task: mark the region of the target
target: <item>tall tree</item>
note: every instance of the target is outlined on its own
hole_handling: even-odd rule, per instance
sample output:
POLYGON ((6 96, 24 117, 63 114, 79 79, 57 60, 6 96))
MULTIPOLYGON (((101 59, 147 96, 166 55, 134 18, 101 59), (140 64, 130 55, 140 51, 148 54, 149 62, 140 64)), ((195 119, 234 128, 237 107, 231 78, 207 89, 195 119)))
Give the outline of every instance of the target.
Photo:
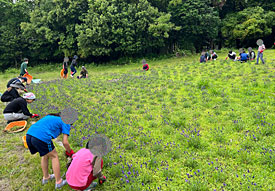
POLYGON ((115 58, 125 56, 131 56, 139 54, 145 54, 151 51, 154 52, 165 45, 165 39, 169 37, 168 33, 172 30, 174 26, 170 21, 170 15, 160 12, 155 8, 151 6, 147 0, 141 0, 137 2, 126 2, 122 0, 98 0, 94 1, 90 1, 90 7, 86 16, 83 20, 83 24, 77 26, 78 40, 79 49, 82 55, 86 57, 91 56, 98 57, 102 57, 106 56, 115 58))
POLYGON ((207 45, 209 46, 217 38, 219 29, 220 19, 218 15, 218 11, 213 6, 211 0, 171 0, 169 6, 169 11, 172 16, 171 21, 177 25, 177 26, 181 26, 181 30, 173 34, 174 41, 179 41, 181 48, 188 49, 192 49, 193 46, 198 52, 203 46, 207 45))

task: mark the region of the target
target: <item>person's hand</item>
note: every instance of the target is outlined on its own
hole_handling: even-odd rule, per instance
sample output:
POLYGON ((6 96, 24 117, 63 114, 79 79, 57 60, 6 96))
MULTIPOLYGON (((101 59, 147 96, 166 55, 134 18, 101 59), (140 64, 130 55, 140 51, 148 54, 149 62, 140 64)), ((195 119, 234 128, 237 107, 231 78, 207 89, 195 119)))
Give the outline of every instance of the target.
POLYGON ((261 50, 260 53, 263 53, 263 50, 261 50))
POLYGON ((30 73, 26 72, 27 75, 30 75, 28 74, 30 73))
POLYGON ((106 177, 104 176, 103 176, 99 178, 99 184, 101 185, 106 181, 106 177))
POLYGON ((39 115, 37 114, 32 114, 31 118, 39 118, 39 115))
POLYGON ((27 89, 24 89, 25 92, 28 92, 27 89))
POLYGON ((69 157, 72 157, 73 154, 75 154, 73 150, 71 148, 71 151, 69 152, 66 151, 66 155, 69 157))

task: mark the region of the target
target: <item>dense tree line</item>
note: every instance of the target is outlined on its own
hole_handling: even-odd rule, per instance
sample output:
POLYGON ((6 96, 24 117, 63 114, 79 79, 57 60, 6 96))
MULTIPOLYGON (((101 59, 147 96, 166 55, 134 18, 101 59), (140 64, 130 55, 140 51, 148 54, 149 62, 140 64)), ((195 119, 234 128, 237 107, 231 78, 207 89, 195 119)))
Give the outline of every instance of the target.
POLYGON ((274 40, 275 28, 275 0, 37 0, 33 1, 27 0, 0 0, 0 60, 0 68, 17 67, 23 57, 29 57, 32 63, 51 62, 61 61, 64 56, 71 56, 77 53, 83 59, 96 62, 112 60, 125 57, 136 57, 172 53, 176 51, 188 50, 194 52, 204 48, 231 47, 255 46, 255 41, 259 38, 264 38, 266 46, 271 46, 274 40))

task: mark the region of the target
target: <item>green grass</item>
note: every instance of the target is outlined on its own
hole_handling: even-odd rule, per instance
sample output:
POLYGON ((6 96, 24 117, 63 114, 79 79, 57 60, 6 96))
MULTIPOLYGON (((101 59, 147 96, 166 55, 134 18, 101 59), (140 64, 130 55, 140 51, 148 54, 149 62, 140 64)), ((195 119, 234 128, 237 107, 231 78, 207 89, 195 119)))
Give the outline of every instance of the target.
MULTIPOLYGON (((274 190, 275 168, 275 132, 273 124, 275 114, 274 77, 275 73, 274 50, 265 50, 266 65, 257 65, 253 62, 243 63, 226 61, 222 59, 227 55, 223 52, 219 53, 219 60, 202 64, 198 63, 198 56, 183 58, 173 58, 158 60, 148 60, 151 69, 147 72, 141 71, 141 63, 134 63, 124 66, 88 66, 89 78, 80 80, 75 79, 59 80, 29 87, 37 96, 36 102, 29 105, 32 112, 44 115, 48 112, 56 111, 68 106, 73 106, 79 110, 79 119, 71 130, 70 142, 74 150, 79 150, 86 142, 90 135, 96 133, 102 133, 109 137, 113 144, 113 149, 104 159, 104 173, 107 177, 107 182, 95 190, 159 190, 235 190, 274 190)), ((41 187, 42 174, 40 164, 40 158, 37 154, 33 156, 23 146, 21 138, 26 132, 15 134, 0 133, 1 142, 0 163, 0 190, 53 190, 54 182, 41 187)), ((54 65, 40 68, 30 68, 30 74, 45 81, 58 79, 61 67, 54 65)), ((7 81, 16 75, 19 70, 10 70, 0 76, 1 91, 3 92, 7 81)), ((64 149, 55 143, 58 151, 61 163, 61 175, 66 171, 64 149)), ((1 104, 0 108, 1 113, 5 105, 1 104)), ((63 190, 70 190, 67 185, 63 190)), ((1 119, 3 129, 5 122, 1 119)))

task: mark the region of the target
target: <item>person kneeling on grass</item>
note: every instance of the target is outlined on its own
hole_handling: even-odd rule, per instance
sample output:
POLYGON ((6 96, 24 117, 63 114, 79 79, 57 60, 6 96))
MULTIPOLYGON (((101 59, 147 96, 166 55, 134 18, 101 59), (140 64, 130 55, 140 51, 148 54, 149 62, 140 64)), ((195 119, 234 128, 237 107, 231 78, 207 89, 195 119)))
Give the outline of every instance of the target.
POLYGON ((249 57, 247 53, 245 53, 245 50, 244 52, 240 54, 240 58, 241 64, 243 62, 247 62, 249 59, 249 57))
POLYGON ((79 79, 84 78, 88 78, 88 72, 84 66, 82 66, 82 69, 79 76, 76 77, 79 79))
POLYGON ((200 58, 200 63, 204 63, 208 60, 207 59, 205 55, 205 52, 202 52, 200 58))
POLYGON ((49 114, 31 126, 28 131, 26 137, 27 144, 31 154, 39 153, 41 158, 41 165, 43 173, 42 184, 43 185, 47 184, 51 179, 52 181, 55 177, 55 189, 58 189, 62 187, 67 184, 67 181, 62 179, 60 173, 60 167, 58 155, 53 143, 52 140, 58 137, 62 132, 63 136, 63 140, 62 142, 66 150, 66 155, 71 157, 75 152, 72 150, 68 141, 68 137, 70 133, 71 124, 64 123, 60 116, 60 112, 55 114, 49 114), (52 166, 54 174, 49 175, 48 168, 48 164, 50 158, 52 162, 52 166))
POLYGON ((77 190, 81 190, 90 189, 96 186, 96 182, 92 181, 98 178, 99 184, 103 184, 106 180, 106 177, 102 173, 103 162, 102 157, 110 151, 110 145, 106 137, 100 135, 96 135, 90 139, 87 143, 85 148, 80 149, 77 153, 72 156, 72 160, 67 172, 66 177, 68 184, 72 189, 77 190))
POLYGON ((35 95, 34 94, 30 92, 31 93, 26 93, 21 97, 15 99, 10 103, 7 105, 3 112, 4 113, 4 117, 8 122, 6 123, 9 123, 13 121, 17 121, 24 120, 28 119, 29 117, 33 118, 35 117, 39 117, 39 115, 37 114, 31 114, 28 109, 27 106, 28 103, 32 103, 35 99, 35 95))
POLYGON ((143 72, 144 70, 147 71, 149 70, 149 65, 147 64, 145 59, 142 60, 143 68, 143 72))
POLYGON ((236 59, 236 53, 231 50, 230 50, 228 54, 228 57, 226 57, 226 61, 229 57, 229 59, 235 61, 236 59))

